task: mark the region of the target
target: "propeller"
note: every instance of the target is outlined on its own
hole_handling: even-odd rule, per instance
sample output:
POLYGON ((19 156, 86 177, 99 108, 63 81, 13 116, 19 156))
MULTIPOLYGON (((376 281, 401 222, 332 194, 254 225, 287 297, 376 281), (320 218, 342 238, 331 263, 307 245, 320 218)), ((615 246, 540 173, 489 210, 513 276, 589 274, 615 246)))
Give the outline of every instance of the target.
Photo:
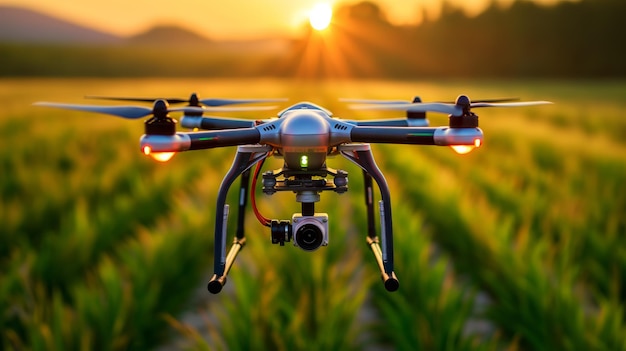
POLYGON ((511 100, 507 99, 501 99, 481 100, 472 103, 466 95, 460 95, 454 103, 437 102, 429 103, 413 103, 409 102, 393 103, 361 103, 349 106, 354 109, 377 110, 397 110, 411 112, 434 112, 447 114, 455 116, 460 116, 470 114, 471 108, 490 107, 519 107, 540 105, 547 104, 551 104, 551 102, 545 101, 508 102, 502 102, 511 100))
MULTIPOLYGON (((413 101, 399 100, 370 99, 363 99, 341 98, 339 99, 341 102, 359 104, 378 104, 382 105, 416 103, 421 103, 420 97, 414 97, 413 101)), ((473 103, 491 103, 506 102, 519 101, 519 98, 495 98, 491 99, 486 99, 474 100, 473 103)), ((453 104, 456 102, 450 101, 436 101, 436 103, 453 104)))
MULTIPOLYGON (((71 104, 48 102, 37 102, 33 105, 65 109, 99 113, 111 115, 128 119, 137 119, 151 115, 159 117, 164 117, 171 112, 182 112, 185 114, 191 114, 200 115, 207 111, 215 112, 244 111, 257 110, 253 107, 248 108, 244 107, 227 107, 207 108, 200 106, 189 106, 177 108, 170 108, 167 100, 157 99, 152 108, 139 106, 105 106, 77 104, 71 104)), ((271 106, 264 106, 265 109, 269 109, 274 108, 271 106)))
MULTIPOLYGON (((287 101, 287 99, 279 98, 267 98, 245 99, 235 99, 215 98, 199 99, 196 93, 192 93, 189 99, 173 98, 148 98, 126 97, 87 96, 85 98, 95 99, 119 101, 146 102, 153 102, 160 99, 165 100, 169 103, 173 104, 182 103, 187 103, 191 106, 198 106, 217 107, 236 104, 261 103, 268 102, 280 102, 287 101)), ((260 110, 271 109, 275 108, 271 106, 263 106, 261 107, 252 107, 241 110, 231 110, 234 111, 260 110)))

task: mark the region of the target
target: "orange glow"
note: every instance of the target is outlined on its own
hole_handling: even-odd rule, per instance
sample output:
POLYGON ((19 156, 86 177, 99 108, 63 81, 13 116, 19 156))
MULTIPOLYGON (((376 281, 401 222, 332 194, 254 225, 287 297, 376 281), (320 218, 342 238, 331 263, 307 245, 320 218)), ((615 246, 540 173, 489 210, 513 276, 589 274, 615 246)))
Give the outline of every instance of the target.
POLYGON ((166 162, 170 160, 175 154, 175 152, 152 152, 151 147, 149 146, 144 146, 143 148, 143 152, 144 154, 149 156, 153 159, 160 162, 166 162))
POLYGON ((474 145, 452 145, 450 146, 456 153, 461 154, 466 154, 472 151, 475 147, 474 145))
POLYGON ((452 145, 450 146, 456 153, 461 154, 466 154, 479 147, 483 144, 482 143, 481 139, 475 137, 473 145, 452 145))
POLYGON ((166 162, 170 160, 175 154, 175 152, 154 152, 150 154, 150 157, 157 161, 162 162, 166 162))

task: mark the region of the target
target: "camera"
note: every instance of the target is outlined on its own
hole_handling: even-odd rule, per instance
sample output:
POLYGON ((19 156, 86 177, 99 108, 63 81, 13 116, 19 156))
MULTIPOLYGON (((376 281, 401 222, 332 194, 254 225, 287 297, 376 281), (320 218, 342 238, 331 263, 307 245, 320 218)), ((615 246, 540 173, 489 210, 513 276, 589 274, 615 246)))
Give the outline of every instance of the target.
POLYGON ((294 241, 294 245, 306 251, 312 251, 317 249, 321 246, 328 246, 328 215, 325 213, 316 213, 312 216, 304 216, 300 213, 295 213, 292 217, 292 233, 294 241))

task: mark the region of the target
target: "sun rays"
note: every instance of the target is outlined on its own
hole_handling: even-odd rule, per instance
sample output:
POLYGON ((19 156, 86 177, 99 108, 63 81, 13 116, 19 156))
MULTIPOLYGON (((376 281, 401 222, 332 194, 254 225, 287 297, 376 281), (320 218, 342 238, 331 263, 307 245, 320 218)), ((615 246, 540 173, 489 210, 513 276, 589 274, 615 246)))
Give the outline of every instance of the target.
POLYGON ((311 11, 311 26, 304 39, 299 42, 300 47, 295 50, 297 54, 292 58, 297 61, 294 65, 295 69, 294 76, 301 78, 353 78, 359 76, 374 76, 382 71, 378 68, 379 62, 368 54, 367 48, 377 48, 384 51, 388 48, 388 44, 384 37, 376 36, 375 30, 371 30, 367 23, 362 19, 350 17, 352 15, 343 8, 335 12, 331 8, 327 26, 320 30, 313 27, 313 14, 319 10, 311 11))

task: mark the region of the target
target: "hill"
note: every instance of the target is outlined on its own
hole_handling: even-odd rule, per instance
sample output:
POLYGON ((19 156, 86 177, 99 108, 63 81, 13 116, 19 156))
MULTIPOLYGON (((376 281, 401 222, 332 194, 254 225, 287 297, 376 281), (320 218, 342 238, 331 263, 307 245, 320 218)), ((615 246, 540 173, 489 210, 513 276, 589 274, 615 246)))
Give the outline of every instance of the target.
POLYGON ((0 6, 0 42, 25 43, 55 43, 78 44, 91 44, 96 45, 117 43, 123 39, 114 35, 76 24, 25 8, 6 6, 0 6))
POLYGON ((211 42, 209 39, 192 31, 175 25, 159 25, 126 39, 128 43, 136 45, 164 45, 162 44, 181 46, 186 46, 205 45, 211 42))

